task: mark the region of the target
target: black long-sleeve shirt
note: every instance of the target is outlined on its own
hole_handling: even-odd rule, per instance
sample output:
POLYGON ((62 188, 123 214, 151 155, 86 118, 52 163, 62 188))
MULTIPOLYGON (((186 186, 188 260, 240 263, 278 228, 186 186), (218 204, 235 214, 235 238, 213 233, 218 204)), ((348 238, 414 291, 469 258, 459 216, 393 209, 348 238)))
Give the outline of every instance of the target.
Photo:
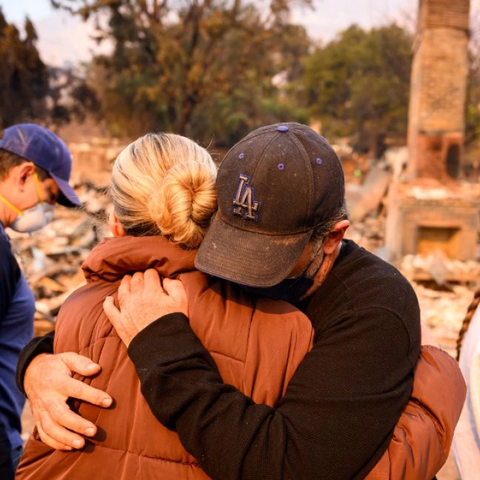
POLYGON ((395 425, 411 394, 414 368, 420 351, 420 319, 417 299, 412 288, 396 269, 351 242, 345 242, 339 257, 324 283, 300 308, 310 317, 315 330, 314 347, 301 364, 291 381, 286 394, 274 408, 264 405, 257 405, 233 387, 222 382, 213 360, 188 325, 188 319, 181 314, 173 314, 159 319, 135 337, 129 348, 129 354, 135 365, 142 384, 142 391, 156 417, 167 427, 177 431, 183 444, 198 460, 207 473, 215 480, 246 479, 259 480, 299 479, 303 480, 364 478, 387 448, 395 425))

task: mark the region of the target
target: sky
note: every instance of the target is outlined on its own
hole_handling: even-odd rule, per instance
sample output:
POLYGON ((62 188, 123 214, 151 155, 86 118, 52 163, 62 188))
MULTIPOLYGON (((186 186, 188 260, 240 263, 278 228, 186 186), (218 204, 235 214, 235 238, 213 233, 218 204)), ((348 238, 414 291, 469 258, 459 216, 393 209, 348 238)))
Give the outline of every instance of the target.
MULTIPOLYGON (((83 23, 80 19, 71 17, 68 13, 54 10, 50 5, 50 0, 0 0, 0 5, 8 21, 17 23, 21 25, 27 14, 34 23, 39 37, 38 46, 44 62, 53 65, 62 65, 66 62, 76 63, 89 60, 93 48, 98 52, 98 48, 89 37, 92 27, 83 23)), ((417 9, 418 0, 314 0, 317 8, 313 11, 308 9, 296 9, 293 14, 294 22, 304 25, 312 37, 323 42, 331 40, 340 31, 355 23, 367 28, 387 23, 394 20, 404 23, 413 24, 417 9)), ((474 0, 471 2, 479 4, 480 0, 474 0)), ((109 47, 103 46, 104 51, 109 47)))

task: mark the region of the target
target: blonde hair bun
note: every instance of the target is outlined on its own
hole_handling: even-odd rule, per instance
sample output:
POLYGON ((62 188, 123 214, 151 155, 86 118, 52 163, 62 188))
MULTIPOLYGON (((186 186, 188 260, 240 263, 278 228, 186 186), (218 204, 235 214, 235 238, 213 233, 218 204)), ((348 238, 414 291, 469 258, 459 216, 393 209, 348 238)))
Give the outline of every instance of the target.
POLYGON ((150 133, 140 138, 128 146, 119 154, 113 167, 110 188, 115 214, 128 235, 137 236, 167 235, 171 240, 188 248, 199 247, 217 207, 215 184, 216 176, 216 166, 207 150, 185 137, 173 134, 160 133, 156 134, 150 133))
POLYGON ((180 243, 191 248, 195 248, 199 246, 203 239, 210 223, 211 218, 217 208, 215 184, 215 178, 210 165, 191 161, 173 166, 167 173, 157 191, 153 193, 149 203, 150 216, 163 234, 168 236, 176 243, 180 243))

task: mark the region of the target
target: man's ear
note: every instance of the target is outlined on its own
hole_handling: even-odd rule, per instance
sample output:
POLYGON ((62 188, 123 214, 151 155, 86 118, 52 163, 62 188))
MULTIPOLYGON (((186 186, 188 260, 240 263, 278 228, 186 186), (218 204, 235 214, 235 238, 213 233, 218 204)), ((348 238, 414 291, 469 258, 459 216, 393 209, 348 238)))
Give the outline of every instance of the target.
POLYGON ((114 237, 121 237, 126 236, 126 233, 124 229, 114 211, 112 211, 109 216, 109 220, 108 222, 110 230, 114 237))
POLYGON ((323 247, 324 254, 327 255, 332 254, 336 249, 338 245, 344 237, 346 231, 350 225, 350 222, 347 220, 343 220, 336 223, 333 228, 331 232, 326 235, 323 247))
POLYGON ((29 178, 32 177, 35 171, 35 166, 30 162, 26 161, 16 166, 11 169, 9 175, 14 181, 20 191, 23 192, 26 183, 29 178))

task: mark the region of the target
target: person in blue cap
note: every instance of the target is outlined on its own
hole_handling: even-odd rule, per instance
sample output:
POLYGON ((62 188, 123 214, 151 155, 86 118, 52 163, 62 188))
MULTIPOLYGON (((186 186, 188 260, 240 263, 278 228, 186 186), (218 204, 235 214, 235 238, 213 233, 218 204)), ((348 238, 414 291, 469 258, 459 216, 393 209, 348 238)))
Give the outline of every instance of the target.
POLYGON ((70 207, 81 206, 80 201, 69 183, 72 166, 72 159, 70 151, 64 142, 50 130, 35 124, 18 124, 5 129, 0 139, 0 358, 0 479, 5 480, 13 479, 15 467, 22 453, 21 424, 21 414, 24 406, 25 398, 15 385, 15 369, 20 351, 33 335, 33 323, 35 307, 34 298, 13 254, 11 245, 5 230, 7 227, 19 232, 32 233, 42 228, 52 220, 54 207, 57 203, 70 207))

